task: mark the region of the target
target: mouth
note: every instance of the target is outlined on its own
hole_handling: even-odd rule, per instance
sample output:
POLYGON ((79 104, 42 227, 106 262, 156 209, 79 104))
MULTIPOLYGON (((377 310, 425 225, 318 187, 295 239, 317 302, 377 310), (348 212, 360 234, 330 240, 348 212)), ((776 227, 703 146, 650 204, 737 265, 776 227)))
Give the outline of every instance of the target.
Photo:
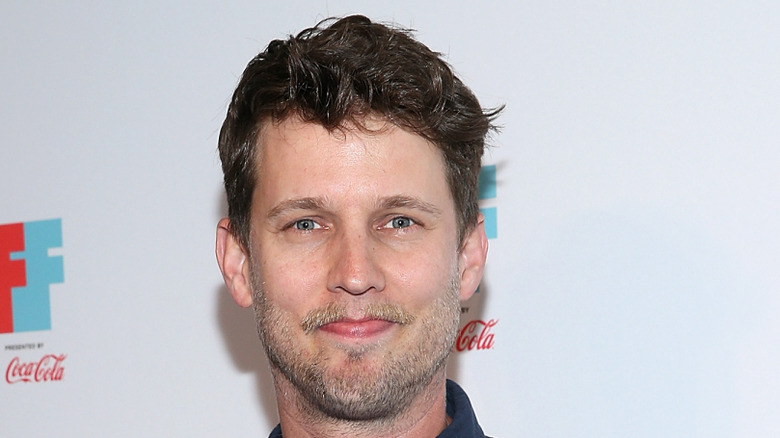
POLYGON ((367 319, 355 320, 345 319, 322 325, 319 329, 326 333, 349 339, 366 339, 375 337, 383 334, 390 330, 398 323, 380 319, 367 319))
POLYGON ((396 304, 378 303, 369 305, 357 312, 359 316, 355 316, 344 306, 332 304, 310 311, 302 321, 302 327, 305 333, 309 334, 315 331, 320 331, 343 338, 356 340, 372 338, 381 335, 397 326, 410 324, 414 319, 414 315, 406 312, 396 304))

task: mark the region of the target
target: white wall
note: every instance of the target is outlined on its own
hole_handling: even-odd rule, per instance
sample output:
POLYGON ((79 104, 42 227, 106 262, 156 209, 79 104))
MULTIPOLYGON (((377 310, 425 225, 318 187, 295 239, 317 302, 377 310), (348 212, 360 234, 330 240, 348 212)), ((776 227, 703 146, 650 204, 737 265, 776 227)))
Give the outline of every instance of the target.
POLYGON ((128 4, 97 2, 2 2, 0 11, 0 224, 62 218, 63 246, 49 252, 63 257, 65 282, 50 286, 52 331, 0 334, 0 370, 14 360, 35 361, 47 354, 66 354, 62 381, 0 384, 0 437, 61 436, 264 436, 277 421, 270 381, 249 310, 237 308, 224 289, 212 254, 215 223, 225 213, 216 143, 228 99, 246 62, 271 40, 310 26, 323 17, 358 12, 418 29, 418 38, 446 56, 487 107, 507 103, 496 146, 484 161, 497 166, 497 198, 485 201, 498 211, 498 237, 493 239, 485 283, 463 319, 498 319, 493 349, 455 353, 449 371, 468 390, 485 431, 494 436, 571 437, 774 437, 780 435, 780 322, 780 265, 780 176, 780 5, 770 2, 444 2, 151 2, 128 4), (11 350, 31 342, 34 349, 11 350))

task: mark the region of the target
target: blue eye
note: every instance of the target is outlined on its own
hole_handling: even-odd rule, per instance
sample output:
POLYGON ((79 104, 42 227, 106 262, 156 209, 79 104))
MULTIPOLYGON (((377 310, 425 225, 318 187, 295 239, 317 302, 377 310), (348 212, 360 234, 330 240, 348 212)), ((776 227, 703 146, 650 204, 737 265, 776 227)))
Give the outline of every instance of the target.
POLYGON ((396 217, 391 220, 388 225, 392 228, 406 228, 414 224, 413 220, 407 217, 396 217))
POLYGON ((317 223, 310 219, 302 219, 295 222, 294 226, 296 230, 307 231, 312 230, 319 227, 317 223))

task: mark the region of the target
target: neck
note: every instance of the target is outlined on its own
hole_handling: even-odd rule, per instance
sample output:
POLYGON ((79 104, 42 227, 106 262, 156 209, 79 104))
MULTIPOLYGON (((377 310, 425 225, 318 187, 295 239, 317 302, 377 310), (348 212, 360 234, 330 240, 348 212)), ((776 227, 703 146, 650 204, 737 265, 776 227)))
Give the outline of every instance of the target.
POLYGON ((314 408, 301 396, 293 385, 280 373, 274 370, 274 381, 282 431, 285 438, 319 437, 339 437, 346 436, 358 438, 412 438, 437 436, 448 425, 450 420, 446 413, 446 379, 444 369, 441 369, 403 411, 390 418, 365 421, 353 421, 329 417, 314 408))

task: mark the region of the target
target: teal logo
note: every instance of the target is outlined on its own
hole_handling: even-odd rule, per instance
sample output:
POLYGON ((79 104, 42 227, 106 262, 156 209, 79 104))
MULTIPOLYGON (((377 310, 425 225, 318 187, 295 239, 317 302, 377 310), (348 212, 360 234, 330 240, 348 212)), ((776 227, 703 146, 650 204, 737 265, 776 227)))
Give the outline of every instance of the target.
POLYGON ((0 225, 0 333, 6 333, 51 330, 50 285, 64 282, 63 257, 49 254, 49 249, 62 247, 62 232, 61 219, 47 220, 0 225))
MULTIPOLYGON (((496 165, 490 165, 488 166, 483 166, 479 176, 479 188, 478 195, 481 205, 488 205, 495 202, 497 197, 496 188, 496 165)), ((485 229, 488 239, 497 239, 497 207, 493 206, 479 208, 485 219, 485 229)))

